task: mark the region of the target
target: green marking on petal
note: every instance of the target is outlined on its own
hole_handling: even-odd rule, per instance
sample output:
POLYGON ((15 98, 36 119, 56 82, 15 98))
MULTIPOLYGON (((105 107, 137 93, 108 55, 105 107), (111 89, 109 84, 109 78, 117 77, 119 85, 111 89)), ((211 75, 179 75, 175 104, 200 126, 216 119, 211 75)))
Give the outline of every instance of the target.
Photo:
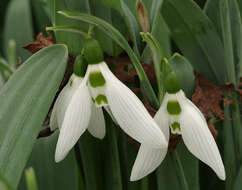
POLYGON ((168 100, 167 109, 168 113, 171 115, 179 115, 181 112, 181 108, 179 102, 175 100, 170 100, 169 102, 168 100))
POLYGON ((73 79, 71 79, 70 82, 70 87, 72 87, 73 83, 73 79))
POLYGON ((106 82, 101 72, 91 72, 89 76, 89 80, 91 87, 95 88, 99 87, 104 86, 106 82))
POLYGON ((102 94, 98 95, 95 99, 96 103, 99 105, 103 104, 102 103, 103 101, 104 104, 108 104, 108 101, 106 96, 102 94))
POLYGON ((181 123, 175 122, 171 124, 172 130, 175 131, 181 131, 180 124, 181 123))

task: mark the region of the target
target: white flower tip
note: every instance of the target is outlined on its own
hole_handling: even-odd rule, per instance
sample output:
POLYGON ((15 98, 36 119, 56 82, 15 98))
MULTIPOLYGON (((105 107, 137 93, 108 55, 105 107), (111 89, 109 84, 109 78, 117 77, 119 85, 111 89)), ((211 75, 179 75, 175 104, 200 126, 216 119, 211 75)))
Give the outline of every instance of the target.
POLYGON ((69 152, 65 153, 64 151, 60 151, 58 147, 56 148, 55 157, 55 162, 57 163, 61 161, 65 158, 68 153, 69 152))
POLYGON ((105 133, 103 134, 95 137, 101 140, 104 139, 105 135, 105 133))
POLYGON ((144 177, 146 176, 141 174, 140 174, 133 171, 132 172, 130 177, 130 181, 137 181, 143 178, 144 177))
POLYGON ((224 166, 222 166, 221 171, 216 172, 218 177, 220 178, 218 179, 225 180, 226 179, 226 175, 225 171, 224 166))

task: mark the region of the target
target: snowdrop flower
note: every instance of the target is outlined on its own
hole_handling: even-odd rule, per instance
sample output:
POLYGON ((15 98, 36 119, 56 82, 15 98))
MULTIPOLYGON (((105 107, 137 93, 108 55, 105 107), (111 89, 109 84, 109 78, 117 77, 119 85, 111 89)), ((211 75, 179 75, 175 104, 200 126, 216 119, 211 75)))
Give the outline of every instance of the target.
MULTIPOLYGON (((154 118, 157 123, 165 135, 167 141, 169 141, 170 130, 174 134, 180 134, 186 146, 190 152, 203 162, 212 168, 220 179, 225 180, 225 171, 221 157, 218 148, 214 139, 208 127, 206 120, 203 115, 197 107, 186 97, 184 93, 180 88, 179 81, 174 72, 171 72, 167 77, 165 83, 165 87, 167 91, 164 98, 161 106, 154 118)), ((158 167, 163 160, 167 152, 167 148, 153 148, 146 145, 145 144, 141 144, 139 151, 132 170, 131 177, 131 181, 139 180, 153 171, 158 167)))
MULTIPOLYGON (((84 133, 87 128, 95 137, 103 138, 105 134, 105 123, 103 117, 102 107, 106 108, 107 110, 125 132, 140 143, 146 144, 152 147, 167 147, 167 142, 161 130, 147 111, 140 100, 136 97, 134 93, 116 78, 103 60, 103 54, 100 46, 96 40, 92 39, 88 39, 84 46, 83 54, 88 64, 88 68, 84 77, 80 83, 73 91, 67 107, 62 106, 66 110, 64 116, 62 116, 63 121, 58 122, 61 124, 60 132, 56 148, 55 160, 58 162, 62 160, 68 153, 78 140, 80 136, 84 133)), ((59 110, 63 108, 55 108, 59 110)))

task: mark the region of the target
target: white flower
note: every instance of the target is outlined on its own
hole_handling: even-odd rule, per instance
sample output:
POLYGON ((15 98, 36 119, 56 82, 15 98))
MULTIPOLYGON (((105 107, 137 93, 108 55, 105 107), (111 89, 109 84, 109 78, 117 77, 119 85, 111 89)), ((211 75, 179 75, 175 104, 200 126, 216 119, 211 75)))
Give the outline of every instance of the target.
POLYGON ((103 138, 105 133, 105 126, 101 107, 104 107, 126 133, 139 142, 154 147, 167 147, 167 142, 161 130, 147 111, 140 100, 136 97, 134 93, 116 78, 109 69, 105 62, 103 62, 96 64, 89 64, 86 74, 82 81, 77 82, 77 86, 73 87, 73 90, 64 89, 63 92, 58 99, 56 105, 53 110, 53 113, 57 119, 52 121, 54 127, 55 121, 59 125, 61 125, 60 132, 57 144, 55 158, 57 162, 61 161, 65 157, 87 128, 95 137, 103 138), (67 94, 65 98, 62 98, 63 94, 67 94), (62 110, 65 114, 61 113, 62 110), (64 91, 69 91, 68 93, 64 91))
MULTIPOLYGON (((172 134, 181 134, 184 142, 190 152, 203 162, 211 167, 216 173, 220 179, 225 180, 225 171, 221 157, 215 141, 207 125, 207 123, 203 115, 200 111, 190 100, 186 98, 182 90, 181 90, 176 93, 172 94, 166 93, 164 99, 160 108, 156 114, 154 118, 157 123, 160 127, 166 137, 167 141, 169 141, 170 129, 172 134)), ((131 177, 131 181, 139 180, 153 171, 158 167, 164 158, 167 152, 167 148, 161 148, 159 149, 150 147, 142 144, 140 148, 134 165, 132 170, 131 177)))

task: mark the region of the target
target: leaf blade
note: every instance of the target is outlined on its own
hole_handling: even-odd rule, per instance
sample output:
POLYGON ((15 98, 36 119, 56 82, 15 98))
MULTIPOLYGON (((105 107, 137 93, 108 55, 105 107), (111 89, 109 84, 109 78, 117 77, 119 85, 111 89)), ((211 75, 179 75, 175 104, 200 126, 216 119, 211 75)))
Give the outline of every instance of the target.
POLYGON ((31 56, 15 73, 0 91, 0 102, 1 106, 0 111, 0 159, 0 169, 7 179, 11 183, 16 187, 19 181, 20 177, 25 165, 43 121, 47 113, 57 91, 65 69, 67 58, 67 51, 66 46, 60 45, 55 45, 44 49, 31 56))

